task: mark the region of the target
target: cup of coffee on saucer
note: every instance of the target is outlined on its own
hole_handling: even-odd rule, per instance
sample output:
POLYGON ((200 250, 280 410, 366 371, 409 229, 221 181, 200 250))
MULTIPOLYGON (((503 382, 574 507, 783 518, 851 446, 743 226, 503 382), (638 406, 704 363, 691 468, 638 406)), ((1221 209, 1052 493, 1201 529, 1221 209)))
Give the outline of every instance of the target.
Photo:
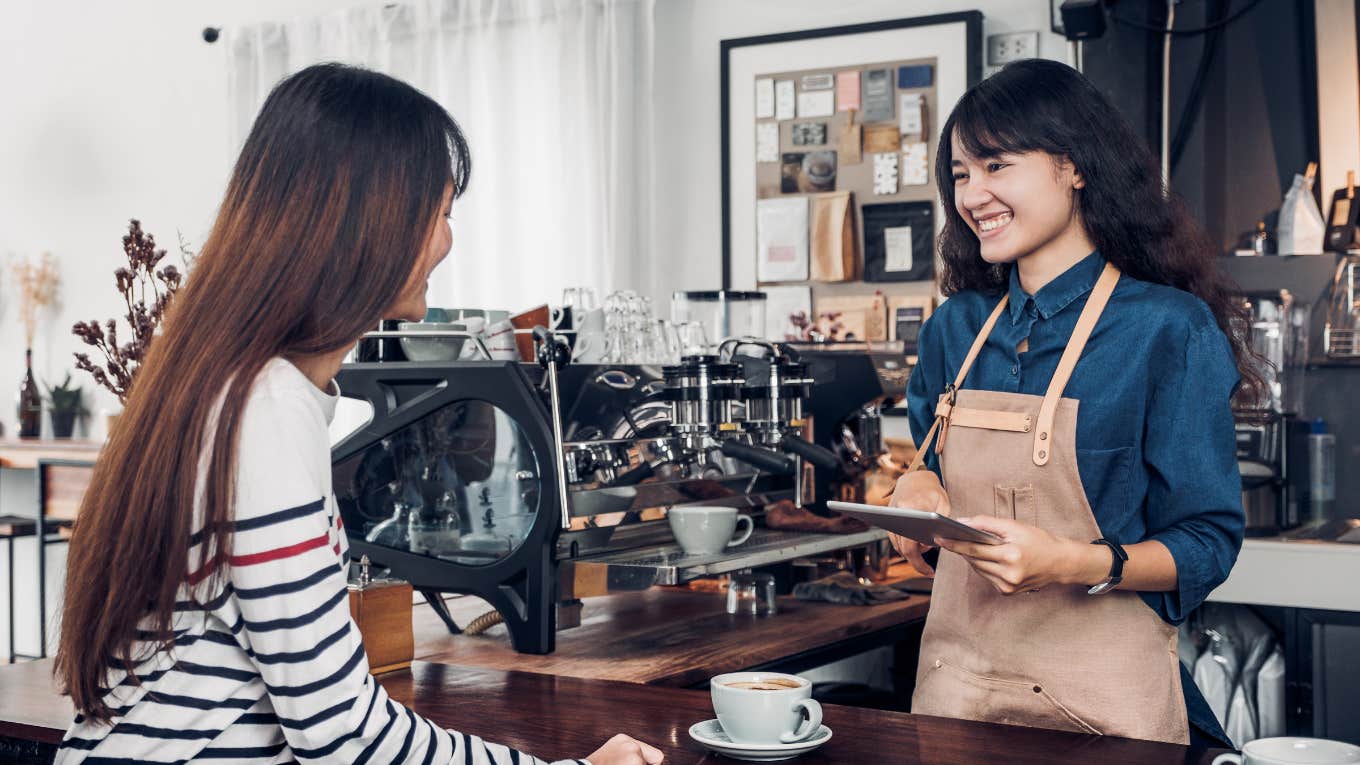
POLYGON ((750 516, 739 514, 737 508, 704 506, 681 506, 668 509, 668 520, 673 534, 686 555, 709 555, 719 553, 727 547, 742 544, 750 538, 753 530, 753 522, 750 516), (745 527, 740 533, 735 530, 740 525, 745 527))
POLYGON ((831 729, 822 724, 822 707, 811 696, 812 684, 808 679, 794 675, 769 672, 739 672, 720 675, 710 681, 712 702, 717 719, 694 724, 689 731, 693 739, 713 751, 738 759, 766 761, 788 759, 815 749, 831 738, 831 729))
POLYGON ((1241 753, 1222 754, 1214 759, 1212 765, 1351 765, 1360 764, 1360 747, 1337 741, 1297 737, 1273 737, 1250 741, 1242 747, 1241 753))

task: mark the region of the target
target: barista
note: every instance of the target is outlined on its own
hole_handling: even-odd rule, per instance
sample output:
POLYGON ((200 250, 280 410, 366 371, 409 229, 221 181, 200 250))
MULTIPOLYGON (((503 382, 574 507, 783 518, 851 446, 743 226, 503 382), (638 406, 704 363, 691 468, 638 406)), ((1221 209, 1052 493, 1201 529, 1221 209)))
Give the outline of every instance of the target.
POLYGON ((1166 194, 1153 155, 1103 95, 1077 71, 1056 62, 1032 60, 1014 63, 966 92, 943 127, 936 169, 946 220, 941 241, 943 303, 921 331, 919 360, 908 387, 911 428, 921 450, 895 489, 893 505, 941 512, 1002 537, 1004 544, 986 545, 941 539, 937 572, 921 556, 930 547, 898 536, 892 542, 918 569, 937 578, 920 654, 913 712, 1180 743, 1227 743, 1220 726, 1178 661, 1176 627, 1230 571, 1242 542, 1243 524, 1232 412, 1233 396, 1249 396, 1261 383, 1241 339, 1223 332, 1243 310, 1216 278, 1213 247, 1176 197, 1166 194))

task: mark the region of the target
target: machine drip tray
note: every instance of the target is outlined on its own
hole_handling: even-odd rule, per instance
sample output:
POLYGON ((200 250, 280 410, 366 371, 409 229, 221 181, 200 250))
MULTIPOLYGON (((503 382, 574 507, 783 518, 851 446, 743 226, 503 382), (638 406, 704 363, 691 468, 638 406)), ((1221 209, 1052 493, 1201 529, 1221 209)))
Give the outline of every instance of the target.
POLYGON ((1282 539, 1289 541, 1335 542, 1341 543, 1360 544, 1360 519, 1354 518, 1348 518, 1315 523, 1281 535, 1282 539))
POLYGON ((722 574, 873 543, 887 538, 886 532, 876 529, 850 534, 823 534, 758 528, 746 543, 712 555, 687 555, 674 543, 576 559, 571 562, 578 566, 608 566, 610 579, 643 580, 656 585, 675 585, 700 577, 722 574))

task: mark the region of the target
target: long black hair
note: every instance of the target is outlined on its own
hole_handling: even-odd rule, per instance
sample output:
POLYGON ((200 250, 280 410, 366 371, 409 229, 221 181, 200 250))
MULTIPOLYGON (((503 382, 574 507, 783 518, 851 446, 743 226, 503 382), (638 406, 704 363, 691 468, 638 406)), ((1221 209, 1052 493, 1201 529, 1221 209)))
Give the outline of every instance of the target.
POLYGON ((969 289, 997 295, 1006 289, 1013 264, 990 264, 981 257, 979 240, 955 207, 952 146, 954 136, 969 155, 979 158, 1038 151, 1072 163, 1085 182, 1076 194, 1080 218, 1087 236, 1105 259, 1133 278, 1183 289, 1205 301, 1230 341, 1242 380, 1233 402, 1244 409, 1256 402, 1265 386, 1257 366, 1261 361, 1248 344, 1249 308, 1215 263, 1217 249, 1181 199, 1166 188, 1154 155, 1119 112, 1089 80, 1062 62, 1033 59, 1015 62, 966 91, 941 129, 935 172, 946 218, 939 243, 943 268, 939 285, 945 296, 969 289))

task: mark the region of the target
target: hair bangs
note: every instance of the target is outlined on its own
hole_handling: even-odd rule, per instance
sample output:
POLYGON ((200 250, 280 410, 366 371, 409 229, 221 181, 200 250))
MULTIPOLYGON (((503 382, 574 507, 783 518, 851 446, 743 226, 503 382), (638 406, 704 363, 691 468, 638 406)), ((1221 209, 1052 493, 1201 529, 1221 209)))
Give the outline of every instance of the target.
POLYGON ((1049 150, 1041 136, 1029 131, 1035 122, 1022 117, 1021 105, 1005 95, 999 88, 978 87, 961 99, 953 115, 953 136, 965 154, 976 159, 984 159, 1006 154, 1018 154, 1038 150, 1049 150))

